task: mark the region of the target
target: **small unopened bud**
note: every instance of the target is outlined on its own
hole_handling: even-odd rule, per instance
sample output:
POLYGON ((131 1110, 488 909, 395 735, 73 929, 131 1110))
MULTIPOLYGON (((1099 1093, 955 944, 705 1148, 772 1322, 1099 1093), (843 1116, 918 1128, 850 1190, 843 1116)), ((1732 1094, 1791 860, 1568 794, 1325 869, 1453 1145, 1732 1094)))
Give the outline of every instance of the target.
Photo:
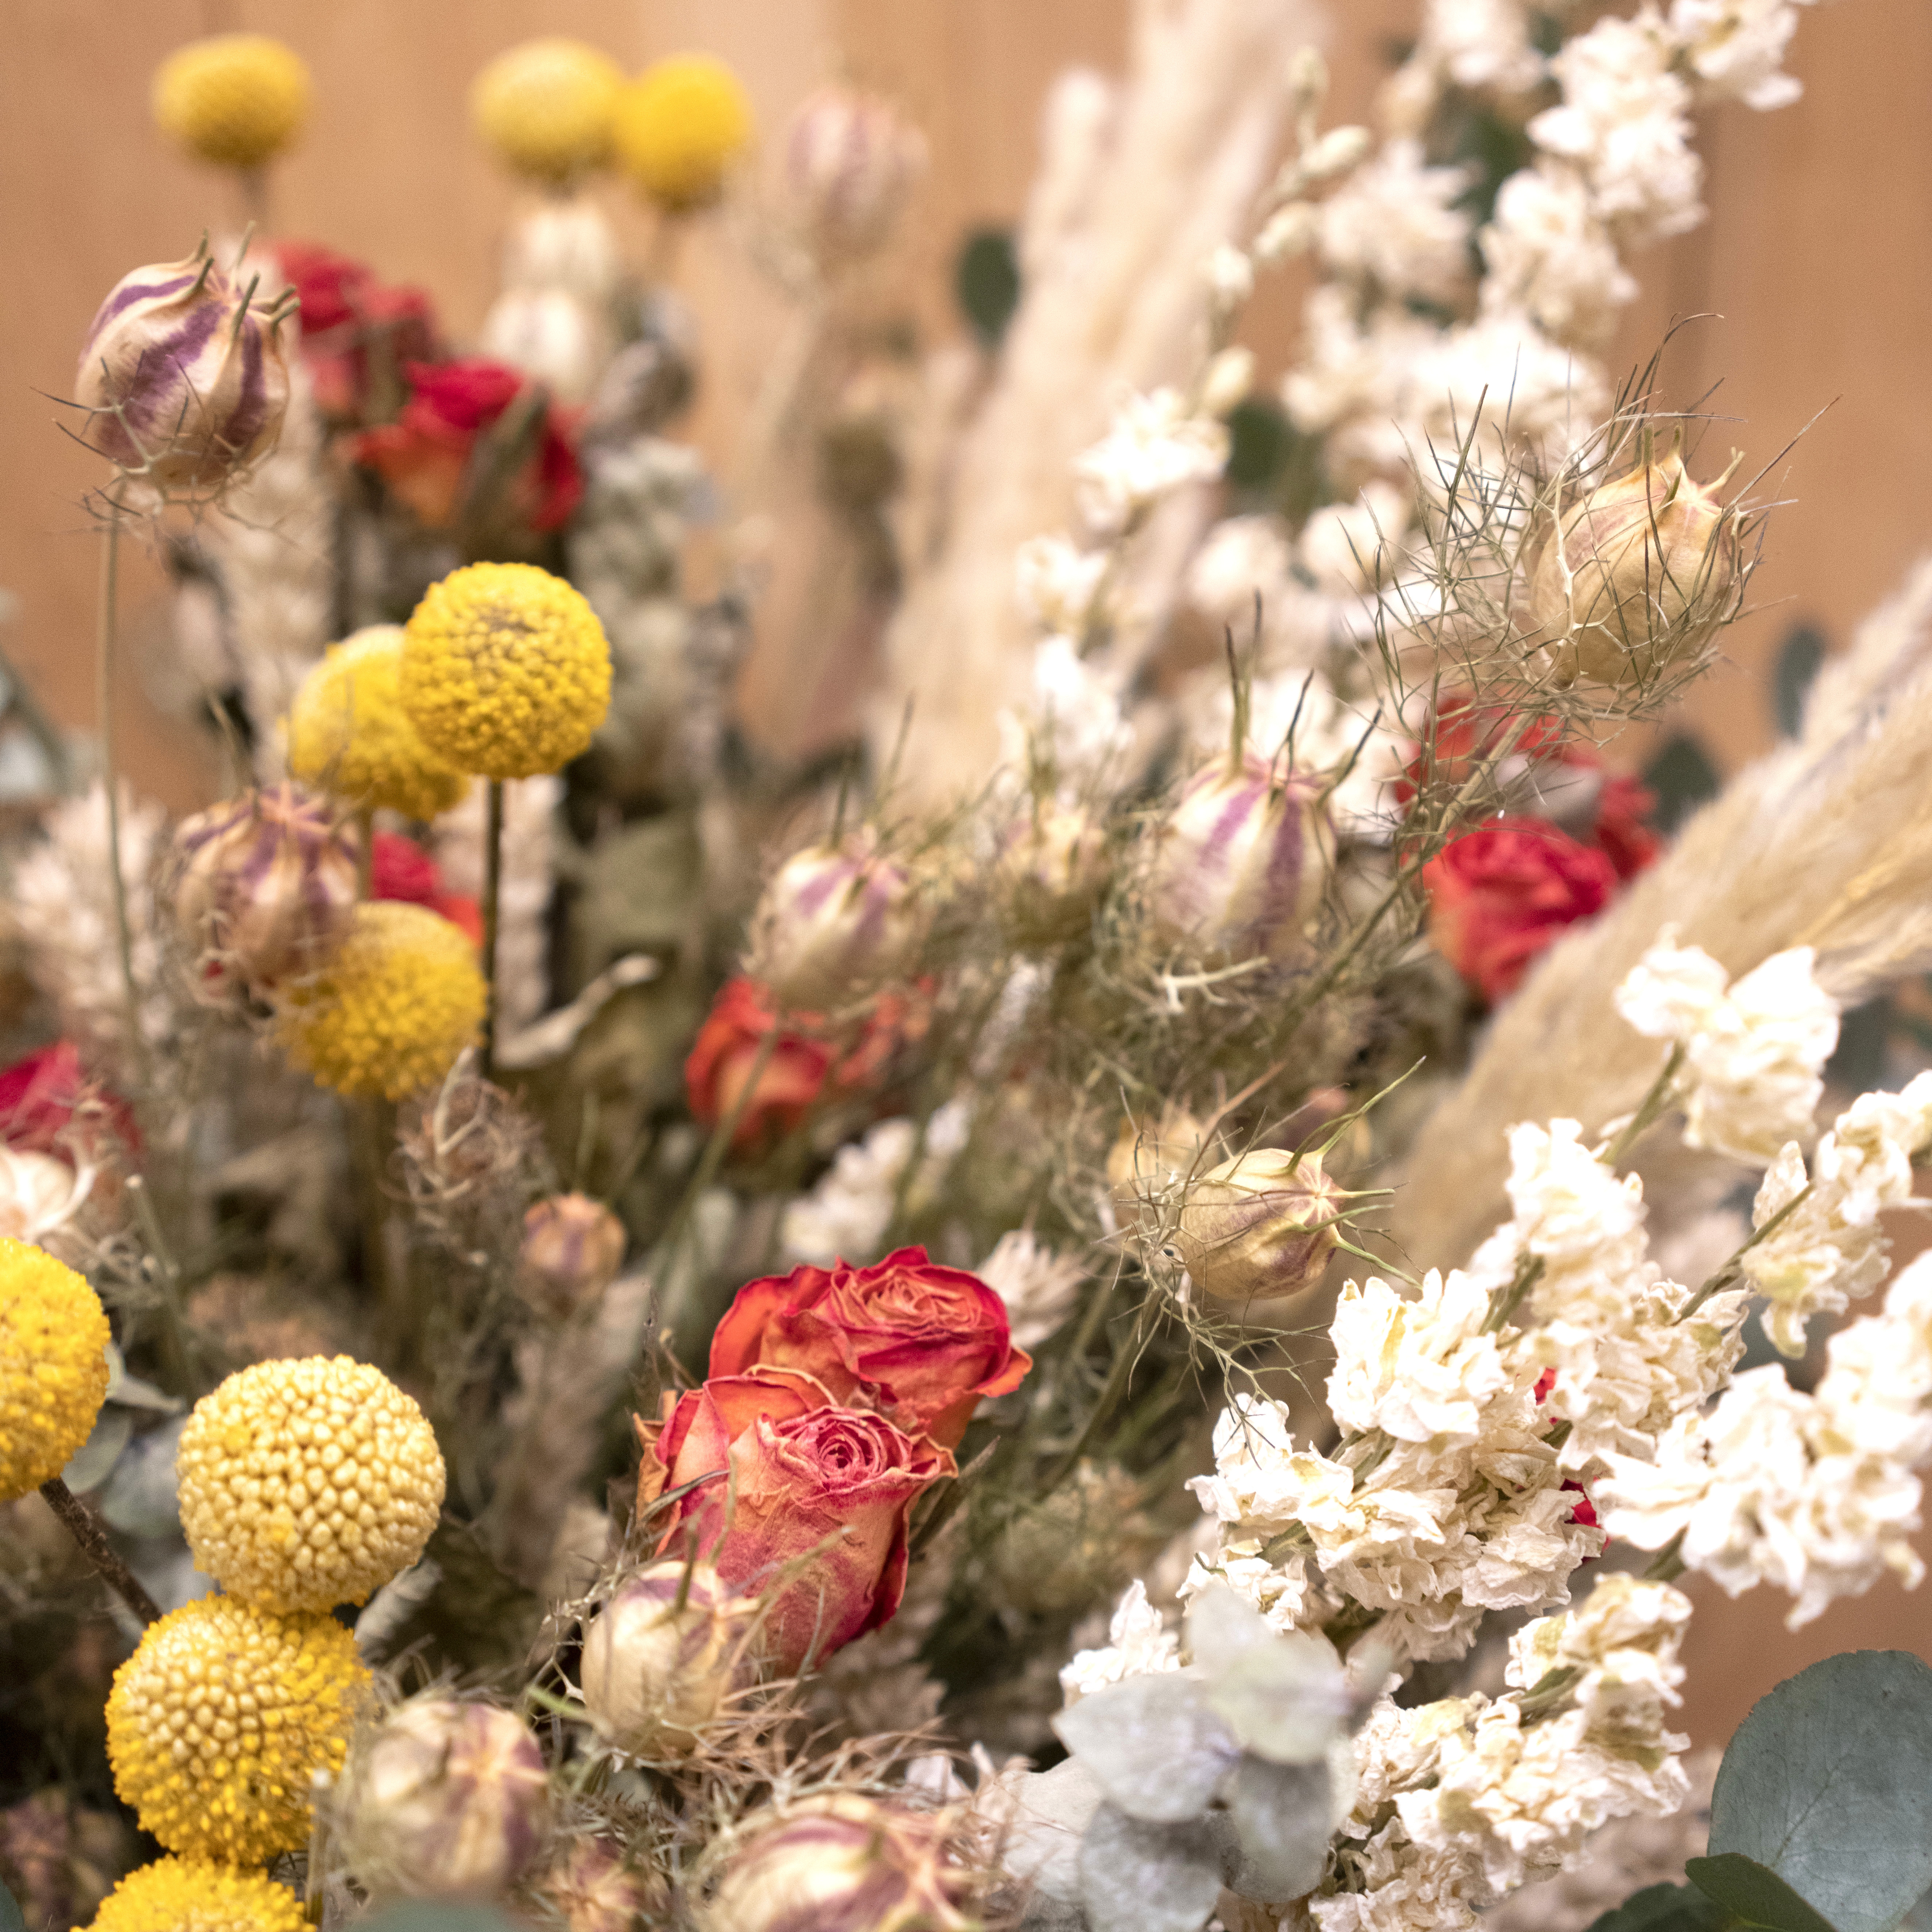
POLYGON ((357 863, 353 848, 326 804, 290 782, 223 802, 183 822, 174 838, 172 899, 178 922, 197 963, 194 987, 199 997, 224 999, 237 982, 257 992, 267 992, 322 966, 354 920, 357 863))
POLYGON ((1264 265, 1273 266, 1304 253, 1312 246, 1320 230, 1320 212, 1310 202, 1296 200, 1280 208, 1265 221, 1252 248, 1256 260, 1264 265))
POLYGON ((627 1856, 622 1845, 603 1838, 578 1838, 536 1882, 534 1890, 556 1912, 568 1932, 628 1932, 646 1921, 656 1924, 668 1904, 668 1887, 660 1874, 627 1856))
POLYGON ((1673 662, 1693 657, 1738 611, 1743 586, 1736 513, 1690 479, 1675 452, 1660 461, 1646 461, 1600 488, 1570 508, 1549 532, 1532 573, 1528 593, 1532 622, 1550 645, 1557 675, 1566 684, 1581 675, 1610 685, 1645 682, 1673 662))
POLYGON ((1366 155, 1372 145, 1372 137, 1367 128, 1359 125, 1346 125, 1332 128, 1317 139, 1301 159, 1300 167, 1304 177, 1312 182, 1322 182, 1354 169, 1366 155))
POLYGON ((1172 1106, 1155 1121, 1124 1120, 1106 1166, 1109 1193, 1118 1222, 1153 1236, 1173 1219, 1174 1207, 1184 1187, 1208 1167, 1210 1142, 1205 1127, 1186 1108, 1172 1106))
POLYGON ((835 1009, 853 1002, 913 966, 925 934, 922 898, 906 868, 881 853, 869 833, 861 832, 832 844, 814 845, 784 862, 768 884, 752 922, 748 974, 769 987, 782 1006, 793 1010, 835 1009))
POLYGON ((533 1204, 525 1214, 518 1276, 518 1291, 530 1304, 543 1312, 566 1316, 598 1297, 616 1274, 628 1241, 624 1225, 608 1207, 579 1192, 549 1197, 533 1204))
POLYGON ((885 240, 928 160, 924 136, 886 99, 843 86, 830 86, 808 97, 794 113, 784 143, 784 185, 800 231, 823 262, 871 253, 885 240))
POLYGON ((1160 832, 1148 882, 1149 907, 1156 931, 1165 943, 1185 946, 1204 958, 1284 958, 1292 951, 1324 890, 1328 870, 1324 831, 1312 784, 1291 772, 1283 773, 1251 752, 1209 766, 1187 782, 1160 832))
POLYGON ((432 1696, 399 1707, 356 1747, 346 1780, 343 1841, 350 1869, 366 1888, 379 1896, 494 1895, 518 1877, 533 1859, 543 1838, 548 1814, 548 1779, 541 1750, 527 1726, 512 1714, 483 1702, 432 1696))
POLYGON ((1246 399, 1252 388, 1256 364, 1253 352, 1243 345, 1233 345, 1220 351, 1210 362, 1203 380, 1200 406, 1203 416, 1224 418, 1246 399))
POLYGON ((290 391, 278 308, 257 302, 254 279, 235 280, 214 264, 204 244, 194 256, 179 262, 139 268, 122 279, 101 305, 85 339, 76 377, 76 400, 92 412, 86 440, 116 464, 167 492, 208 494, 278 441, 290 391))
POLYGON ((585 1702, 598 1735, 623 1750, 639 1756, 670 1759, 689 1754, 701 1727, 716 1719, 745 1677, 745 1640, 758 1612, 755 1600, 738 1598, 710 1566, 669 1560, 652 1564, 624 1583, 586 1626, 582 1643, 581 1682, 585 1702))
POLYGON ((883 1932, 883 1928, 919 1927, 922 1932, 966 1932, 980 1922, 960 1909, 970 1891, 970 1874, 949 1856, 948 1832, 943 1818, 853 1792, 836 1790, 790 1805, 760 1828, 753 1822, 739 1848, 729 1858, 700 1921, 704 1932, 788 1932, 809 1925, 813 1932, 883 1932))
POLYGON ((1107 878, 1107 853, 1105 830, 1092 814, 1076 807, 1044 802, 1034 815, 1011 826, 1002 843, 995 869, 999 909, 1010 939, 1020 946, 1043 949, 1063 945, 1087 932, 1107 878))
POLYGON ((1174 1240, 1190 1276, 1202 1292, 1217 1300, 1240 1303, 1289 1296, 1317 1286, 1336 1246, 1340 1192, 1323 1172, 1319 1155, 1261 1148, 1211 1169, 1189 1188, 1181 1207, 1174 1240))

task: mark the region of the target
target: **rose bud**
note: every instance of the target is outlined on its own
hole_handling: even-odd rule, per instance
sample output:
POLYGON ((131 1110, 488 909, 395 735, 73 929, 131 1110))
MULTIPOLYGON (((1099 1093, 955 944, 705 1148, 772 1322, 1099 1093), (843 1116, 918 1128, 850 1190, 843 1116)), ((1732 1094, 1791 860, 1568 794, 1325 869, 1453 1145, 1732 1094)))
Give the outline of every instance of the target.
POLYGON ((803 1800, 772 1816, 761 1828, 754 1822, 727 1862, 699 1921, 704 1932, 786 1932, 808 1926, 815 1932, 896 1932, 896 1928, 920 1928, 920 1932, 967 1932, 980 1922, 958 1909, 970 1891, 970 1874, 948 1856, 948 1828, 942 1818, 849 1791, 832 1791, 803 1800))
POLYGON ((1156 1236, 1164 1223, 1172 1220, 1174 1196, 1210 1164, 1208 1135, 1201 1123, 1184 1108, 1169 1106, 1156 1121, 1126 1118, 1108 1156, 1106 1173, 1111 1201, 1120 1223, 1156 1236))
POLYGON ((605 1838, 579 1838, 537 1881, 535 1888, 570 1932, 628 1932, 647 1918, 656 1923, 668 1904, 668 1888, 662 1876, 651 1868, 628 1858, 621 1844, 605 1838))
POLYGON ((880 853, 869 834, 861 832, 833 844, 815 845, 788 859, 770 881, 752 920, 748 973, 788 1009, 838 1009, 910 968, 916 958, 925 929, 920 896, 905 868, 880 853))
POLYGON ((1244 752, 1238 758, 1210 764, 1186 782, 1160 833, 1148 886, 1154 926, 1168 944, 1185 945, 1206 958, 1240 959, 1262 956, 1278 960, 1288 953, 1321 898, 1327 878, 1326 833, 1316 803, 1316 788, 1291 772, 1284 774, 1256 754, 1244 752))
POLYGON ((1001 846, 995 872, 1000 913, 1009 936, 1017 946, 1044 949, 1065 944, 1087 932, 1106 880, 1106 841, 1103 828, 1086 812, 1050 802, 1043 802, 1033 816, 1011 826, 1001 846))
POLYGON ((216 265, 205 243, 194 256, 179 262, 138 268, 118 282, 98 311, 84 343, 76 378, 76 401, 92 412, 88 440, 121 468, 140 474, 164 492, 207 494, 277 442, 287 404, 290 385, 279 327, 286 313, 279 294, 271 304, 257 304, 254 278, 239 285, 216 265))
POLYGON ((869 254, 885 240, 927 160, 926 142, 920 131, 905 122, 890 101, 847 87, 829 85, 806 99, 793 116, 784 145, 784 184, 799 230, 823 263, 869 254))
POLYGON ((544 1312, 565 1316, 599 1296, 619 1271, 628 1241, 625 1226, 607 1206, 575 1192, 548 1198, 533 1204, 525 1214, 518 1278, 518 1291, 530 1305, 544 1312))
POLYGON ((626 1581, 591 1620, 584 1632, 580 1675, 584 1700, 599 1736, 632 1755, 659 1759, 683 1756, 694 1748, 701 1727, 719 1717, 730 1696, 748 1678, 746 1640, 758 1612, 756 1599, 737 1596, 710 1565, 668 1559, 653 1564, 626 1581))
POLYGON ((357 864, 354 848, 326 804, 290 782, 224 802, 182 823, 174 838, 172 898, 178 925, 198 961, 194 988, 204 998, 221 999, 236 981, 262 993, 320 968, 346 934, 356 913, 357 864))
POLYGON ((348 1863, 358 1880, 375 1894, 491 1896, 501 1891, 529 1865, 542 1843, 548 1814, 548 1778, 541 1750, 528 1727, 512 1714, 482 1702, 430 1696, 398 1708, 357 1745, 346 1780, 343 1828, 348 1863))
POLYGON ((1746 572, 1740 561, 1738 513, 1690 478, 1675 450, 1660 462, 1646 461, 1592 493, 1568 512, 1550 532, 1533 567, 1528 587, 1531 621, 1550 644, 1558 680, 1567 685, 1581 676, 1610 684, 1646 682, 1674 662, 1694 656, 1738 611, 1746 572))
POLYGON ((1319 1155, 1258 1148, 1214 1168, 1186 1190, 1174 1240, 1196 1286, 1214 1299, 1240 1303, 1294 1295, 1318 1283, 1336 1245, 1342 1193, 1322 1171, 1319 1155))

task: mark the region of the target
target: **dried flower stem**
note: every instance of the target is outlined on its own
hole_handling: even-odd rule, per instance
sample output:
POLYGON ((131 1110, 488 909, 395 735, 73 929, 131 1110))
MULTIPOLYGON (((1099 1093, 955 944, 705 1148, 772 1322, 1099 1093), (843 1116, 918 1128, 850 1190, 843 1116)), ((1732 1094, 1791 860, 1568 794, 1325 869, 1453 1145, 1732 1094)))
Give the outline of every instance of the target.
POLYGON ((484 836, 484 873, 482 915, 483 929, 483 968, 487 988, 480 1068, 482 1078, 494 1079, 495 1040, 498 1007, 498 955, 504 816, 503 782, 493 778, 488 781, 487 820, 484 836))
POLYGON ((205 1392, 202 1380, 196 1370, 180 1303, 180 1270, 169 1246, 149 1186, 143 1175, 129 1175, 124 1186, 134 1202, 158 1279, 160 1352, 166 1372, 176 1394, 194 1398, 205 1392))
POLYGON ((97 716, 108 823, 108 870, 115 918, 118 959, 128 1008, 130 1054, 138 1063, 144 1057, 139 997, 134 968, 132 934, 125 880, 122 873, 113 699, 116 666, 119 553, 122 513, 118 498, 110 490, 106 496, 108 517, 100 576, 97 641, 97 716))
POLYGON ((110 1544, 104 1526, 92 1510, 75 1496, 58 1474, 40 1484, 40 1493, 100 1576, 144 1624, 152 1624, 160 1618, 162 1612, 110 1544))
POLYGON ((1681 1042, 1675 1045, 1640 1106, 1621 1129, 1613 1142, 1600 1156, 1604 1164, 1615 1171, 1636 1140, 1662 1115, 1676 1097, 1676 1082, 1684 1060, 1687 1049, 1681 1042))
POLYGON ((1740 1276, 1740 1264, 1744 1255, 1777 1231, 1814 1192, 1816 1183, 1809 1183, 1766 1222, 1688 1300, 1672 1321, 1672 1325, 1681 1324, 1698 1310, 1714 1293, 1729 1286, 1740 1276))
POLYGON ((366 806, 359 809, 356 815, 357 835, 357 868, 356 895, 358 902, 366 902, 373 897, 373 854, 374 830, 374 807, 366 806))

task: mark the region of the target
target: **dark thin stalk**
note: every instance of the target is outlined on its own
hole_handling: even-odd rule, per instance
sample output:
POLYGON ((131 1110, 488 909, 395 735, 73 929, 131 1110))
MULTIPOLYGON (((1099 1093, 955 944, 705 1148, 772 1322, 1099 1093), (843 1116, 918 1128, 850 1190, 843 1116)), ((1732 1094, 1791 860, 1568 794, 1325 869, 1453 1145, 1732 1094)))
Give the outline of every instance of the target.
POLYGON ((58 1474, 40 1484, 40 1493, 101 1577, 145 1624, 152 1624, 161 1618, 161 1611, 109 1541, 104 1526, 92 1510, 73 1493, 58 1474))
POLYGON ((483 967, 486 982, 486 1006, 481 1057, 481 1076, 486 1082, 494 1078, 494 1061, 498 1010, 498 956, 503 822, 503 782, 493 778, 488 781, 484 889, 482 914, 483 926, 483 967))

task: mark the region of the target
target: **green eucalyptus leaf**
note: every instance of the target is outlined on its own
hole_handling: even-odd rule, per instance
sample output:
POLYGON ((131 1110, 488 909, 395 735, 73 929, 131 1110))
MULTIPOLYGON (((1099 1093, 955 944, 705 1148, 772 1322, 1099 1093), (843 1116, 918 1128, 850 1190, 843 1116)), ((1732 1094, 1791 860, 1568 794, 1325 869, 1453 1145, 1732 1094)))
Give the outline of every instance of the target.
POLYGON ((1686 1871, 1696 1887, 1754 1932, 1836 1932, 1836 1928, 1776 1873, 1742 1854, 1733 1852, 1688 1861, 1686 1871))
POLYGON ((1714 1856, 1736 1852, 1774 1874, 1839 1932, 1890 1932, 1932 1883, 1932 1667, 1909 1652, 1864 1651, 1828 1658, 1778 1686, 1752 1709, 1727 1749, 1714 1787, 1709 1846, 1714 1856))
POLYGON ((1686 730, 1672 734, 1642 771, 1643 782, 1655 794, 1658 802, 1652 820, 1659 832, 1672 835, 1699 807, 1718 794, 1722 782, 1714 765, 1696 737, 1686 730))
POLYGON ((1242 1895, 1266 1903, 1286 1903, 1308 1892, 1320 1880, 1326 1860, 1331 1828, 1328 1768, 1325 1762, 1279 1765, 1251 1755, 1243 1757, 1233 1783, 1229 1802, 1242 1862, 1232 1887, 1242 1895))
POLYGON ((188 1418, 182 1417, 134 1441, 115 1466, 99 1496, 100 1514, 110 1526, 127 1534, 154 1538, 171 1534, 179 1528, 176 1459, 179 1441, 188 1418))
POLYGON ((20 1907, 4 1883, 0 1883, 0 1932, 26 1932, 26 1920, 20 1907))
POLYGON ((1225 1720, 1242 1749, 1281 1765, 1305 1765, 1322 1762, 1351 1714, 1352 1702, 1344 1670, 1332 1645, 1322 1637, 1298 1632, 1282 1634, 1241 1653, 1210 1682, 1208 1700, 1210 1708, 1225 1720))
POLYGON ((1082 1897, 1090 1925, 1112 1932, 1198 1932, 1214 1910, 1222 1885, 1222 1864, 1214 1828, 1205 1817, 1163 1824, 1131 1816, 1111 1804, 1102 1804, 1088 1828, 1081 1856, 1082 1897))
POLYGON ((1201 1683, 1178 1672, 1166 1672, 1132 1678, 1083 1698, 1052 1719, 1053 1727, 1066 1747, 1087 1766, 1111 1803, 1138 1820, 1171 1823, 1198 1816, 1238 1758, 1238 1750, 1226 1725, 1208 1707, 1201 1683))
POLYGON ((1586 1932, 1718 1932, 1730 1922, 1730 1915, 1707 1894, 1688 1885, 1665 1882, 1648 1886, 1593 1922, 1586 1932))
POLYGON ((106 1480, 128 1445, 132 1433, 132 1418, 124 1409, 104 1405, 87 1438, 62 1470, 62 1475, 69 1489, 78 1496, 93 1490, 106 1480))
POLYGON ((962 246, 955 267, 955 292, 960 307, 985 348, 997 349, 1022 297, 1022 274, 1013 234, 1004 229, 984 229, 970 233, 962 246))
POLYGON ((1826 655, 1825 639, 1815 628, 1801 624, 1788 632, 1779 650, 1774 670, 1774 708, 1780 734, 1786 738, 1796 738, 1802 730, 1806 703, 1812 685, 1826 655))

